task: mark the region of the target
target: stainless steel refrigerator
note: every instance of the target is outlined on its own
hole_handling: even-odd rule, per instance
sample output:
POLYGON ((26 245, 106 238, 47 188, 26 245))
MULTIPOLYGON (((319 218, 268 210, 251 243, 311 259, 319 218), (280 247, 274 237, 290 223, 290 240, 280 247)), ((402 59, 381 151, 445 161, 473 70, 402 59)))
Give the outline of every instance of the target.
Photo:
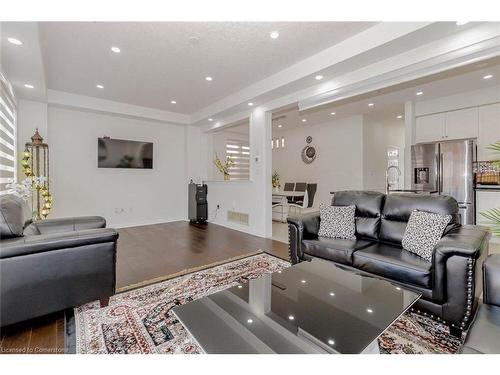
POLYGON ((475 206, 473 172, 473 162, 476 161, 476 143, 475 139, 419 144, 412 146, 412 190, 427 192, 433 194, 449 195, 458 200, 461 218, 463 224, 474 224, 475 220, 475 206))

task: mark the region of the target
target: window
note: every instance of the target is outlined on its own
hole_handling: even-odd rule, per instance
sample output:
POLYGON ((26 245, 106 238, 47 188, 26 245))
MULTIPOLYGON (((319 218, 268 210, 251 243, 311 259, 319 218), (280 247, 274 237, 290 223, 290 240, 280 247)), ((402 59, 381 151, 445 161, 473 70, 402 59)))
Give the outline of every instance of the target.
POLYGON ((16 110, 15 99, 12 87, 0 71, 0 194, 7 192, 6 185, 12 180, 16 180, 16 161, 17 157, 16 142, 16 110))
POLYGON ((228 139, 226 145, 226 156, 234 163, 227 169, 229 170, 230 180, 248 180, 250 176, 250 149, 248 141, 232 139, 228 139))

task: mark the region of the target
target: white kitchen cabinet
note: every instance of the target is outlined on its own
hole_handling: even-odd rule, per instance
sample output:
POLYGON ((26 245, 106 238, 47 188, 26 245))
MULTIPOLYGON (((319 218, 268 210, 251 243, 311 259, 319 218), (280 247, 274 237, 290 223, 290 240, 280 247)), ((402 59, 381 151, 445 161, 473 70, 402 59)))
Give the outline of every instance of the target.
POLYGON ((415 133, 415 143, 430 142, 439 141, 444 140, 445 128, 445 119, 446 117, 444 113, 440 113, 438 114, 428 115, 416 118, 415 133))
MULTIPOLYGON (((489 210, 493 208, 500 208, 500 191, 492 191, 483 190, 479 191, 476 191, 476 225, 490 226, 491 224, 487 219, 483 217, 480 213, 489 210)), ((495 236, 492 240, 498 243, 500 242, 500 238, 495 236)))
POLYGON ((474 107, 455 111, 446 112, 445 121, 445 130, 444 139, 449 140, 471 138, 478 138, 478 108, 474 107))
POLYGON ((495 142, 500 141, 500 103, 479 107, 478 114, 478 138, 477 142, 478 154, 477 159, 482 161, 498 159, 498 156, 492 151, 487 149, 487 146, 495 142))

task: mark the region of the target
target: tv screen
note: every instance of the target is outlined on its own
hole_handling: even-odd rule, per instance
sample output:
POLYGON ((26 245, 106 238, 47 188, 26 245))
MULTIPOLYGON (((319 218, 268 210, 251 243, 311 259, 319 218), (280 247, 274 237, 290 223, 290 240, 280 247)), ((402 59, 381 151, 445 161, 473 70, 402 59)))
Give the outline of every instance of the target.
POLYGON ((126 168, 149 169, 153 169, 153 143, 136 141, 124 140, 105 138, 98 138, 98 168, 126 168))

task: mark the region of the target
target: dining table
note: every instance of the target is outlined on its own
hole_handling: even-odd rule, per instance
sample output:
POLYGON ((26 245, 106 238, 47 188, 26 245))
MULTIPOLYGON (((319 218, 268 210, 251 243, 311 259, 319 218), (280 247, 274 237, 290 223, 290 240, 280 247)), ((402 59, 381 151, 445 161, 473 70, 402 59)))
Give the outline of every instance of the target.
POLYGON ((273 220, 277 221, 286 222, 288 215, 289 210, 289 206, 288 197, 304 197, 306 192, 304 191, 293 191, 277 190, 273 189, 272 194, 273 220), (273 209, 276 208, 282 208, 278 211, 273 209), (279 216, 279 219, 275 218, 279 216))

